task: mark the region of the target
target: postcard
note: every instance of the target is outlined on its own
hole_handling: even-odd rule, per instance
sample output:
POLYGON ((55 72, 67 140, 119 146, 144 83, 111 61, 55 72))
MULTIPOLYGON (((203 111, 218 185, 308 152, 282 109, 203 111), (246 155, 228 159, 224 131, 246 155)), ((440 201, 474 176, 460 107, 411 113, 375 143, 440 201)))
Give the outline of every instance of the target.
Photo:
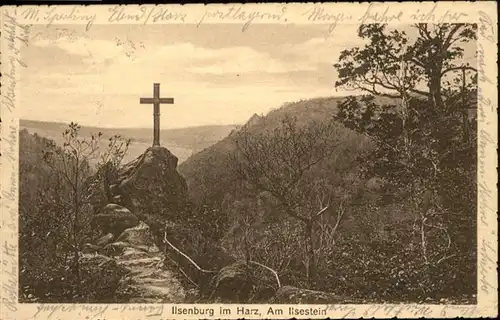
POLYGON ((418 318, 495 317, 498 309, 497 238, 497 18, 495 2, 299 3, 177 5, 1 6, 1 319, 229 319, 418 318))

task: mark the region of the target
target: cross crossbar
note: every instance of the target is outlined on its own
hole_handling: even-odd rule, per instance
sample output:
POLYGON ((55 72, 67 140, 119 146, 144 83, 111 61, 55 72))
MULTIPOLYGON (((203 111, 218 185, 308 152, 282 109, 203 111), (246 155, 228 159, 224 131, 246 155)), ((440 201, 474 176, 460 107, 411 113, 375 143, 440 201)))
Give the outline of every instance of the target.
POLYGON ((174 99, 172 98, 160 98, 157 100, 154 99, 156 98, 140 98, 140 104, 153 104, 156 102, 160 103, 161 104, 172 104, 174 103, 174 99))

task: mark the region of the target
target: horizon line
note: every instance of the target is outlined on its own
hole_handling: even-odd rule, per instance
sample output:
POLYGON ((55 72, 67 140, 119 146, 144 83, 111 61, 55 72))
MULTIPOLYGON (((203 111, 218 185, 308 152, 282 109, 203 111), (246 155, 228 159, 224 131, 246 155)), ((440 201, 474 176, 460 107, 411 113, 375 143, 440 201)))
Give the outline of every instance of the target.
MULTIPOLYGON (((76 121, 72 121, 83 127, 89 128, 106 129, 130 129, 139 130, 143 129, 152 130, 154 126, 148 127, 135 127, 113 126, 105 126, 91 125, 80 123, 76 121)), ((174 130, 192 128, 206 127, 215 126, 241 126, 245 123, 227 123, 225 124, 203 124, 187 126, 179 127, 164 128, 160 128, 160 130, 174 130)), ((41 123, 47 123, 64 125, 68 125, 72 122, 70 122, 39 120, 24 118, 19 118, 19 121, 29 121, 41 123)))

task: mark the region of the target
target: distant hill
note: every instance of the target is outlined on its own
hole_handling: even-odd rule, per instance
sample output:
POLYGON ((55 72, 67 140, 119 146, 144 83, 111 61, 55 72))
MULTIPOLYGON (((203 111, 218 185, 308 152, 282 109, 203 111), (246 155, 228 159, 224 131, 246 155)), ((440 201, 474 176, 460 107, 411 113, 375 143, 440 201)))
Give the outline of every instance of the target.
MULTIPOLYGON (((179 163, 184 161, 191 155, 212 145, 227 136, 234 129, 238 127, 235 125, 209 125, 175 129, 160 130, 160 134, 161 144, 167 148, 179 158, 179 163)), ((132 160, 144 152, 147 148, 151 146, 153 133, 151 128, 103 128, 86 126, 82 126, 81 131, 83 135, 89 136, 93 133, 103 132, 103 142, 102 147, 106 146, 108 138, 114 135, 119 135, 123 137, 132 139, 132 143, 125 161, 132 160)), ((36 133, 41 136, 53 140, 58 144, 62 144, 62 132, 67 128, 68 124, 53 122, 45 122, 20 119, 20 125, 21 129, 26 129, 31 133, 36 133)))
MULTIPOLYGON (((195 202, 215 201, 224 197, 228 190, 232 190, 231 186, 234 182, 234 174, 230 173, 228 162, 235 150, 234 135, 241 127, 233 130, 229 136, 202 151, 191 156, 179 166, 179 170, 186 180, 191 195, 195 202)), ((285 115, 296 117, 298 125, 306 125, 312 121, 319 122, 329 120, 337 111, 337 105, 344 97, 329 97, 325 98, 318 98, 285 104, 280 108, 270 111, 266 116, 253 115, 246 124, 242 126, 247 128, 249 132, 259 132, 273 128, 278 125, 285 115)), ((339 149, 339 155, 332 159, 329 169, 338 170, 342 167, 352 167, 354 160, 359 153, 369 148, 370 143, 366 137, 362 136, 340 125, 342 134, 341 140, 344 141, 339 149)))

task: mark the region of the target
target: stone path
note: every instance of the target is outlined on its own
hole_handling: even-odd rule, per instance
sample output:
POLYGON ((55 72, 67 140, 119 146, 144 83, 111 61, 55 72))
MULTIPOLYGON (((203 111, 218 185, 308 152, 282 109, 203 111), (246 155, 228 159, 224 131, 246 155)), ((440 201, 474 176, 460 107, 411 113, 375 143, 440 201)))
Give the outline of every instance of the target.
POLYGON ((118 299, 132 303, 180 303, 185 301, 186 295, 184 290, 181 284, 172 271, 165 268, 163 264, 165 256, 154 243, 153 236, 148 226, 141 221, 137 226, 126 230, 118 237, 117 242, 108 244, 103 250, 105 255, 116 262, 119 267, 122 267, 128 272, 121 280, 116 293, 118 299))
POLYGON ((124 294, 130 298, 128 302, 135 303, 182 303, 185 299, 185 294, 181 284, 175 277, 172 271, 165 269, 163 265, 164 257, 164 253, 158 252, 149 253, 133 248, 126 248, 122 255, 116 258, 118 265, 126 268, 130 272, 122 279, 123 283, 119 289, 119 295, 124 294))

